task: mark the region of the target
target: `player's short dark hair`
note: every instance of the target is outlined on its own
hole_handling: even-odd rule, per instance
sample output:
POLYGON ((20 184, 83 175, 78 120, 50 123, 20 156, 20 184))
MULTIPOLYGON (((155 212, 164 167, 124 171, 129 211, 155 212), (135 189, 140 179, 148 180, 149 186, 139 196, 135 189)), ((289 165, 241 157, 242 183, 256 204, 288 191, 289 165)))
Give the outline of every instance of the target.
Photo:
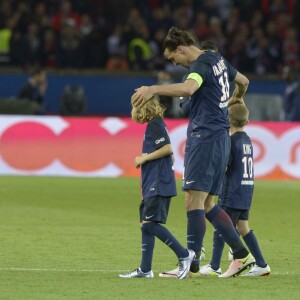
POLYGON ((200 42, 199 47, 202 50, 211 50, 217 52, 218 52, 218 48, 215 42, 211 40, 205 40, 200 42))
POLYGON ((185 46, 189 46, 197 44, 196 43, 196 39, 193 35, 186 31, 178 29, 177 27, 172 27, 168 32, 168 33, 163 43, 163 50, 164 52, 166 48, 167 49, 174 52, 179 45, 185 46))
POLYGON ((230 124, 232 127, 241 128, 248 124, 249 116, 249 111, 247 107, 243 104, 238 103, 230 106, 230 107, 228 110, 229 114, 229 118, 230 124))

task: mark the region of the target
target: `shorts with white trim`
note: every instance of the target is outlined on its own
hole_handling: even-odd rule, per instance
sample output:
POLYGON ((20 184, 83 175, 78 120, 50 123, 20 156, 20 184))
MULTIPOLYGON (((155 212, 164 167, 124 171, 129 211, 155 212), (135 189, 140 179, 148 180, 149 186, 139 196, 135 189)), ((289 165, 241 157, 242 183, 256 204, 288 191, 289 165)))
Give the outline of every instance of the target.
POLYGON ((201 143, 197 141, 189 144, 187 149, 186 149, 184 162, 185 164, 183 185, 182 187, 183 191, 190 190, 204 191, 216 195, 220 194, 220 192, 226 169, 230 152, 230 147, 231 143, 229 134, 225 133, 218 140, 207 143, 201 143))

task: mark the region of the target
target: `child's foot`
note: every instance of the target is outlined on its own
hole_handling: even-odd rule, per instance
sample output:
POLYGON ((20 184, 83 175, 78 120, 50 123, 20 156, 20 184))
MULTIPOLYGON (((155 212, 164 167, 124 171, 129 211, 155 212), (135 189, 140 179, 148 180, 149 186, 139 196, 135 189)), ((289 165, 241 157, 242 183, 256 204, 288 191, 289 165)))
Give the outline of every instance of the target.
POLYGON ((129 273, 124 274, 120 274, 119 277, 122 278, 153 278, 154 276, 153 272, 152 271, 152 270, 148 272, 145 273, 140 270, 140 268, 136 269, 129 273))
POLYGON ((179 261, 179 271, 177 277, 178 279, 182 279, 186 278, 190 270, 190 267, 193 259, 195 255, 195 253, 193 250, 187 249, 188 253, 188 256, 185 258, 180 258, 179 261))
POLYGON ((200 275, 203 276, 217 276, 221 275, 222 271, 221 273, 221 268, 220 268, 217 270, 212 269, 211 265, 209 264, 206 265, 201 267, 200 268, 200 275))

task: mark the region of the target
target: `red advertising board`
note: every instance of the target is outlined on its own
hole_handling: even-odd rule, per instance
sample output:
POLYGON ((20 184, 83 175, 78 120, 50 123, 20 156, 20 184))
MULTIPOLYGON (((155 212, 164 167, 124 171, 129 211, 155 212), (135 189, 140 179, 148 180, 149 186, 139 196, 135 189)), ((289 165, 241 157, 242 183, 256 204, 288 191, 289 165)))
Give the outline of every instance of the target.
MULTIPOLYGON (((65 176, 100 177, 139 176, 140 171, 134 168, 134 157, 140 155, 145 125, 141 125, 134 122, 129 118, 117 118, 113 117, 101 118, 64 118, 57 116, 1 116, 0 127, 0 175, 42 175, 65 176)), ((255 170, 255 178, 268 179, 300 179, 300 123, 268 122, 251 122, 245 129, 252 139, 254 148, 255 170)), ((182 175, 183 158, 187 120, 166 120, 175 156, 175 170, 178 177, 182 175)))

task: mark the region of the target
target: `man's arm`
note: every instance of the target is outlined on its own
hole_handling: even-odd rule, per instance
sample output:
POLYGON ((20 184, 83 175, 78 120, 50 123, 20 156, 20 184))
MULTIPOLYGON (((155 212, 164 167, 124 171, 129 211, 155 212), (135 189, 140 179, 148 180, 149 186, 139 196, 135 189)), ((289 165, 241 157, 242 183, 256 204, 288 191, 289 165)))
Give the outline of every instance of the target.
POLYGON ((167 144, 165 145, 153 152, 145 155, 136 157, 135 160, 135 164, 136 168, 139 168, 140 166, 148 161, 159 159, 172 154, 173 153, 171 144, 167 144))
POLYGON ((245 93, 246 93, 249 83, 249 81, 247 77, 242 74, 238 72, 237 72, 236 76, 234 80, 235 84, 235 89, 232 96, 229 100, 228 104, 228 108, 233 105, 236 104, 240 104, 245 105, 243 98, 242 98, 245 93))
POLYGON ((136 106, 140 107, 155 95, 161 95, 173 97, 183 97, 190 96, 200 87, 198 82, 193 79, 189 79, 182 83, 178 83, 163 85, 142 86, 142 87, 136 89, 132 97, 132 104, 136 106))
POLYGON ((236 76, 234 80, 235 84, 236 82, 236 87, 234 92, 233 95, 235 95, 236 98, 242 98, 243 96, 246 92, 248 88, 249 82, 248 78, 242 74, 238 72, 237 72, 236 76))

